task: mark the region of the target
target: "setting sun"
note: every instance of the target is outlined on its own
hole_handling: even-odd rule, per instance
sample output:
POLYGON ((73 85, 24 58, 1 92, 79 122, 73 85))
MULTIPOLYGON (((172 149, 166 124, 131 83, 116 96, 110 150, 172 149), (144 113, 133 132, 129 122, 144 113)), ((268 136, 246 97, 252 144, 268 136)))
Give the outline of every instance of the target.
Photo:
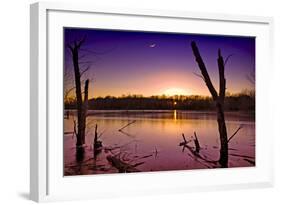
POLYGON ((180 88, 168 88, 170 89, 166 89, 164 92, 164 94, 168 96, 181 95, 188 95, 188 94, 187 90, 180 88))

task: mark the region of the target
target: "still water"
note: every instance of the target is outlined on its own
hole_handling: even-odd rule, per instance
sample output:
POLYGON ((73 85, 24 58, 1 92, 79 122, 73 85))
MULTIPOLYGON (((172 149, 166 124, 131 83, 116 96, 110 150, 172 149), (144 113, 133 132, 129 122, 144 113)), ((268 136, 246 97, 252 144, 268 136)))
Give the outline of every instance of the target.
MULTIPOLYGON (((74 121, 76 118, 75 112, 71 112, 69 118, 64 120, 64 175, 76 175, 110 173, 117 173, 121 171, 112 165, 112 161, 108 160, 108 156, 112 156, 124 165, 133 168, 126 171, 158 171, 198 169, 215 168, 214 164, 207 161, 218 161, 220 145, 215 112, 183 111, 171 110, 173 111, 88 111, 86 134, 86 143, 83 161, 76 161, 76 151, 75 146, 76 140, 73 134, 74 121), (99 140, 102 141, 103 149, 94 158, 93 146, 95 127, 97 123, 99 140), (196 132, 201 148, 199 153, 201 157, 197 157, 192 151, 194 146, 194 132, 196 132), (191 149, 184 149, 179 145, 183 140, 182 134, 184 134, 187 141, 192 140, 188 144, 191 149)), ((226 113, 226 124, 229 137, 242 125, 242 128, 229 143, 229 167, 241 167, 254 166, 255 162, 255 119, 253 115, 245 113, 235 112, 226 113)))

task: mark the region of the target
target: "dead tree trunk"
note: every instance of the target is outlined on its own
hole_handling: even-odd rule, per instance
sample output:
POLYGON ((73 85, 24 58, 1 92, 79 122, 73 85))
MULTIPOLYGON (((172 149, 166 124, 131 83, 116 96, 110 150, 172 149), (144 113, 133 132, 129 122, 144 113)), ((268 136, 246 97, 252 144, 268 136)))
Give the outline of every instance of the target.
POLYGON ((222 167, 228 167, 228 146, 227 131, 225 123, 224 110, 224 102, 225 96, 226 82, 224 74, 224 61, 222 56, 220 50, 218 50, 218 59, 217 59, 219 74, 219 95, 213 85, 208 73, 205 65, 201 56, 198 48, 194 40, 191 44, 192 49, 197 63, 201 72, 203 80, 204 80, 212 96, 212 97, 216 104, 217 118, 218 127, 220 138, 220 157, 219 162, 222 167))
POLYGON ((96 123, 95 127, 95 131, 94 142, 94 150, 98 149, 97 148, 98 137, 97 128, 98 130, 97 126, 98 126, 96 123))
POLYGON ((82 40, 74 42, 74 45, 68 45, 68 47, 71 51, 74 70, 75 82, 76 103, 77 105, 77 118, 78 126, 77 133, 76 138, 77 136, 76 147, 77 149, 82 148, 85 142, 85 138, 86 118, 87 113, 88 97, 88 88, 89 80, 86 80, 85 84, 84 97, 84 103, 82 98, 81 83, 81 75, 79 63, 79 51, 81 46, 84 42, 85 40, 85 36, 82 40))
POLYGON ((86 124, 86 120, 88 108, 88 93, 89 81, 88 79, 85 81, 84 96, 83 108, 82 112, 83 110, 82 117, 82 123, 81 123, 83 127, 82 128, 82 134, 80 135, 84 136, 82 139, 82 144, 85 144, 85 137, 86 124))

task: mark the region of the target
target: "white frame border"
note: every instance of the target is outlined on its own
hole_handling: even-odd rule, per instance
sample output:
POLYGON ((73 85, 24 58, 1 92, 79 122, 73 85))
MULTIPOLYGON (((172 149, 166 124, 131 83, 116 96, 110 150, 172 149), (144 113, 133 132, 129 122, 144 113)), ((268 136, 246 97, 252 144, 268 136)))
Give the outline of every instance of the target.
MULTIPOLYGON (((273 19, 269 17, 248 16, 221 14, 205 13, 178 11, 168 11, 146 10, 118 8, 98 8, 92 4, 78 4, 70 3, 39 2, 31 5, 30 10, 31 11, 30 18, 30 198, 35 201, 49 201, 48 190, 48 174, 47 145, 48 127, 47 102, 48 98, 47 93, 47 82, 48 78, 47 67, 47 14, 48 10, 55 10, 81 12, 90 12, 112 14, 132 15, 151 16, 174 18, 184 18, 206 20, 228 21, 268 24, 271 36, 270 41, 271 52, 273 49, 273 19)), ((197 191, 211 190, 211 188, 215 188, 217 190, 225 189, 259 187, 272 186, 273 182, 273 170, 269 181, 259 182, 254 184, 252 183, 247 185, 243 184, 238 184, 231 186, 227 185, 223 186, 201 188, 195 187, 196 192, 197 191)), ((274 162, 270 162, 272 168, 274 162)), ((62 199, 67 200, 67 198, 62 199)))

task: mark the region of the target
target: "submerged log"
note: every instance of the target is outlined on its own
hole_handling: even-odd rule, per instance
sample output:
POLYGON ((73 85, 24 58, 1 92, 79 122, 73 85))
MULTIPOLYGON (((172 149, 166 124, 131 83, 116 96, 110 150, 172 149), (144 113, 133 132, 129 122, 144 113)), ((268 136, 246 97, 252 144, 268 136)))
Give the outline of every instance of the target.
POLYGON ((135 165, 132 165, 124 162, 118 158, 114 156, 113 156, 110 155, 105 158, 111 163, 111 165, 117 169, 118 169, 119 173, 124 173, 135 172, 139 172, 139 170, 135 168, 137 166, 143 163, 139 163, 135 165))
POLYGON ((212 168, 217 167, 217 162, 219 161, 213 160, 208 159, 199 153, 200 149, 200 146, 198 138, 195 132, 194 131, 195 139, 193 140, 189 140, 187 141, 183 133, 182 136, 184 141, 179 144, 179 146, 183 146, 183 150, 182 150, 183 152, 186 147, 192 155, 192 157, 205 166, 209 167, 207 168, 212 168), (189 141, 190 142, 193 141, 194 141, 195 145, 195 148, 188 145, 189 141), (204 164, 197 160, 199 159, 203 161, 204 162, 209 164, 204 164))
POLYGON ((244 158, 244 161, 246 161, 252 165, 255 165, 255 161, 253 160, 248 159, 244 158))

